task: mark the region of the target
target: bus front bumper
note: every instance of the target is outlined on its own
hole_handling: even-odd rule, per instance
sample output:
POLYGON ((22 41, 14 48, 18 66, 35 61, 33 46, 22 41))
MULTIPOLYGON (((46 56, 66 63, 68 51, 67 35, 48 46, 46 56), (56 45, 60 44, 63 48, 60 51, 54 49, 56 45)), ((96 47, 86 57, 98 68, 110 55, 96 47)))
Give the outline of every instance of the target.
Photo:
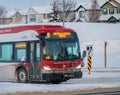
POLYGON ((58 80, 65 81, 70 79, 71 78, 82 78, 82 72, 80 71, 76 71, 73 73, 45 73, 41 76, 43 76, 43 80, 51 81, 52 80, 58 80))

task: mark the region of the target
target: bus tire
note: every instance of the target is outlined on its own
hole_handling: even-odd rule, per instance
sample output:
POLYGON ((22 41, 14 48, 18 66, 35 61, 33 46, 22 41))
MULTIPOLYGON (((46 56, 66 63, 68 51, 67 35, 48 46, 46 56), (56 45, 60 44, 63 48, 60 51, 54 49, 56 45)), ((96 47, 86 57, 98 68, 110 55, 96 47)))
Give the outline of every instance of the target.
POLYGON ((27 73, 25 69, 21 68, 17 70, 17 81, 20 83, 26 83, 27 81, 27 73))

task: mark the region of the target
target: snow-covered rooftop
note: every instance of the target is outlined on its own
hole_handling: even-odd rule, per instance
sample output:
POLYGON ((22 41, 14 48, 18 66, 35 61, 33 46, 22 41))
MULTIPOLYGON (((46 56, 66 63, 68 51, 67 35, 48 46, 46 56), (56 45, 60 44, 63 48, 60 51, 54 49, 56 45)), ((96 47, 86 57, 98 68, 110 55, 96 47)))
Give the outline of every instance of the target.
POLYGON ((14 15, 16 12, 16 10, 10 10, 12 11, 7 11, 5 15, 7 19, 8 18, 14 16, 14 15))
MULTIPOLYGON (((81 6, 88 10, 91 9, 92 5, 92 2, 80 3, 82 2, 77 2, 76 7, 75 5, 75 9, 79 8, 81 6)), ((98 4, 97 9, 100 9, 100 6, 98 1, 98 4)))
POLYGON ((26 15, 26 14, 28 10, 29 9, 19 10, 14 9, 14 10, 5 11, 7 12, 4 14, 6 18, 10 18, 14 16, 16 12, 18 12, 22 15, 26 15))
POLYGON ((82 6, 86 9, 90 9, 91 7, 91 3, 87 2, 85 3, 77 2, 76 7, 75 5, 75 9, 76 9, 81 6, 82 6))
POLYGON ((32 7, 36 12, 41 14, 42 13, 50 13, 52 10, 51 6, 34 6, 36 7, 32 7))

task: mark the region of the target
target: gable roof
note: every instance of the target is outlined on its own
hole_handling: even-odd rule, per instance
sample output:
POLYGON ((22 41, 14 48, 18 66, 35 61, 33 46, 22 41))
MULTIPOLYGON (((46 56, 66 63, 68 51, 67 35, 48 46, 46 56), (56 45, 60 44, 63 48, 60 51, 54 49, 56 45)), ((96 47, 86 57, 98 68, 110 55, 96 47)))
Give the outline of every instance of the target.
POLYGON ((110 1, 106 1, 106 3, 104 3, 101 7, 101 8, 105 6, 106 4, 110 4, 111 6, 116 7, 120 6, 120 3, 115 0, 108 0, 110 1))
POLYGON ((82 7, 87 10, 88 9, 92 8, 91 7, 91 3, 90 2, 88 3, 89 2, 85 3, 77 2, 76 7, 75 5, 75 10, 77 10, 81 7, 82 7))
POLYGON ((6 14, 6 18, 8 18, 14 16, 16 12, 17 11, 13 10, 11 11, 7 11, 6 14))
MULTIPOLYGON (((83 3, 79 2, 78 1, 75 7, 75 9, 76 11, 80 9, 80 8, 84 8, 86 10, 91 10, 92 8, 91 7, 92 3, 90 2, 83 3)), ((96 9, 99 10, 100 10, 100 7, 98 5, 96 9)))
POLYGON ((102 5, 101 8, 105 6, 106 4, 110 4, 111 6, 116 7, 115 5, 110 2, 107 1, 107 2, 102 5))
POLYGON ((35 6, 37 7, 32 7, 33 10, 40 14, 45 13, 50 13, 52 8, 49 6, 41 6, 43 7, 39 6, 40 7, 35 6))
POLYGON ((120 4, 117 0, 110 0, 115 2, 110 2, 113 3, 117 6, 119 6, 120 4))
POLYGON ((86 11, 88 9, 86 9, 81 5, 74 11, 78 11, 81 7, 82 8, 86 11))
POLYGON ((15 10, 6 11, 6 13, 4 14, 6 18, 11 18, 18 12, 22 15, 26 15, 27 10, 19 10, 13 9, 15 10))

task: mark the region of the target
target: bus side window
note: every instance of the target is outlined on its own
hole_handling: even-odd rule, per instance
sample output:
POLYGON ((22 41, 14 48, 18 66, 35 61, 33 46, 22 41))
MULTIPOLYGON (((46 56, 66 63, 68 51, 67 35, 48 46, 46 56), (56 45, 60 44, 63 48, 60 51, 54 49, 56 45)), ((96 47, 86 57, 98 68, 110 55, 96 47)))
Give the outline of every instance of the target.
POLYGON ((2 43, 4 44, 0 44, 0 61, 12 61, 11 55, 13 54, 13 44, 9 43, 2 43))
POLYGON ((0 43, 0 58, 2 58, 2 45, 0 43))
POLYGON ((28 45, 24 42, 20 42, 22 43, 16 43, 15 46, 15 61, 26 61, 26 56, 27 52, 26 45, 28 45))
POLYGON ((16 61, 26 61, 26 49, 17 49, 16 52, 16 61))

